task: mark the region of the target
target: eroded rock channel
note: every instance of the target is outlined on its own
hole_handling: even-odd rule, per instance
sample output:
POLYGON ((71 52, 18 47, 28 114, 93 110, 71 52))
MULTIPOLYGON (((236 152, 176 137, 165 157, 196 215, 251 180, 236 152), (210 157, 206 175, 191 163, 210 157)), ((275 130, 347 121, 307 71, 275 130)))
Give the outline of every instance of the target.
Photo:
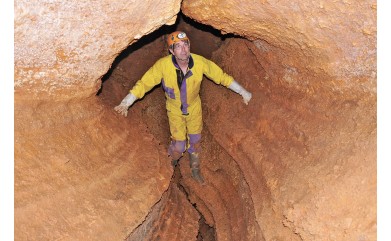
MULTIPOLYGON (((203 132, 202 151, 202 171, 207 180, 205 187, 196 183, 190 178, 189 159, 187 152, 183 157, 170 184, 168 191, 164 193, 162 199, 154 206, 144 222, 129 236, 126 240, 191 240, 196 237, 200 240, 263 240, 259 226, 255 218, 254 208, 251 197, 251 192, 242 172, 234 160, 219 144, 205 126, 203 132)), ((137 45, 141 48, 129 47, 118 60, 114 68, 106 77, 100 94, 101 98, 110 103, 112 98, 118 101, 117 97, 125 94, 134 83, 159 57, 167 54, 164 38, 168 28, 185 30, 191 38, 192 52, 211 58, 213 52, 219 48, 227 39, 234 38, 221 35, 217 30, 197 23, 188 18, 181 16, 176 25, 171 27, 164 27, 152 35, 140 40, 137 45), (111 93, 116 90, 120 90, 121 94, 111 93)), ((142 112, 142 120, 150 131, 163 146, 167 146, 169 135, 168 122, 165 109, 164 93, 160 85, 133 107, 129 114, 131 119, 133 111, 142 112)), ((221 86, 221 93, 231 91, 221 86)), ((232 95, 232 99, 241 97, 232 95)), ((244 109, 244 104, 237 104, 244 109)), ((228 100, 225 105, 231 106, 228 100)))
POLYGON ((358 3, 342 1, 312 3, 285 1, 274 2, 194 0, 156 2, 119 0, 115 3, 102 1, 93 5, 83 1, 54 1, 35 4, 25 1, 15 1, 15 240, 192 240, 196 241, 303 240, 376 240, 376 138, 377 134, 376 45, 376 1, 362 1, 358 3), (253 93, 249 106, 244 105, 239 95, 204 78, 201 90, 204 126, 202 143, 201 167, 207 185, 201 186, 191 178, 188 154, 184 155, 175 171, 171 166, 166 147, 170 139, 165 106, 165 97, 160 85, 131 107, 127 119, 113 110, 134 84, 157 59, 167 54, 163 35, 176 29, 184 30, 190 36, 192 52, 209 57, 253 93))

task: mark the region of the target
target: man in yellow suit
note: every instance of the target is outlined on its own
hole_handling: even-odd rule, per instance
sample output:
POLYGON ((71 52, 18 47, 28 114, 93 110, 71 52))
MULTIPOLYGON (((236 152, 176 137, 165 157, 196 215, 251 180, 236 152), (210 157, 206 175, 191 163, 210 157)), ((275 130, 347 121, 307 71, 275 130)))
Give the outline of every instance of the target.
POLYGON ((166 100, 166 106, 171 135, 171 144, 169 145, 168 152, 172 159, 172 164, 175 168, 187 147, 190 157, 190 165, 192 173, 192 177, 198 182, 202 184, 204 180, 200 172, 200 158, 199 160, 201 132, 203 124, 202 119, 201 100, 199 95, 201 83, 204 75, 216 83, 227 87, 242 96, 246 106, 252 97, 251 93, 246 90, 229 75, 223 72, 223 70, 213 62, 199 55, 190 52, 190 41, 185 32, 177 31, 168 36, 167 43, 171 54, 158 60, 143 76, 130 91, 130 92, 115 109, 119 113, 127 117, 128 108, 137 100, 141 98, 150 90, 155 86, 161 83, 165 92, 166 100))

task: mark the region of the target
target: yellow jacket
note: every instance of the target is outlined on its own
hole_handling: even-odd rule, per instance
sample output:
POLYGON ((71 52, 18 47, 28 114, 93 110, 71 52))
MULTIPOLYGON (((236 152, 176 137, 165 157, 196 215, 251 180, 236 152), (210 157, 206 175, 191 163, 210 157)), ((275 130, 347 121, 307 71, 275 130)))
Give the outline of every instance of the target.
POLYGON ((227 87, 235 80, 231 76, 223 72, 223 70, 213 62, 199 55, 192 53, 189 60, 189 69, 185 77, 183 76, 178 65, 177 64, 174 56, 169 55, 158 60, 143 76, 130 91, 130 92, 139 99, 143 97, 145 93, 161 82, 167 99, 166 106, 167 110, 189 115, 188 110, 194 104, 201 104, 199 94, 201 83, 204 75, 205 75, 216 83, 227 87), (181 73, 183 81, 180 89, 178 77, 181 73))

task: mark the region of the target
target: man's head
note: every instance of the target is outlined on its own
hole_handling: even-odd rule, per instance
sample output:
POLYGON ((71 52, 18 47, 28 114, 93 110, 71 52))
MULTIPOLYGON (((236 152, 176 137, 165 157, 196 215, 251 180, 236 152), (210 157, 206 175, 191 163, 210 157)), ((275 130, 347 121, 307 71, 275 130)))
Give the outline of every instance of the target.
POLYGON ((182 60, 186 60, 189 58, 190 54, 190 41, 186 34, 187 33, 185 33, 181 31, 177 31, 168 35, 167 41, 168 47, 169 45, 169 50, 177 59, 182 60))

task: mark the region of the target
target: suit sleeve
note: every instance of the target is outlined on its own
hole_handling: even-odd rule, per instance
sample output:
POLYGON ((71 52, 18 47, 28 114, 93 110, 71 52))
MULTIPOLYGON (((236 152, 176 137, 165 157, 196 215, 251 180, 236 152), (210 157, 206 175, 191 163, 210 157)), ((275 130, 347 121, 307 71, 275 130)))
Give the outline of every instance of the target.
POLYGON ((226 73, 216 64, 214 62, 207 59, 203 58, 204 66, 204 73, 206 76, 217 84, 220 84, 226 87, 227 87, 233 82, 234 78, 226 73))
POLYGON ((135 96, 139 99, 143 97, 143 96, 155 86, 161 83, 161 79, 163 78, 161 63, 160 59, 159 61, 154 64, 142 77, 140 80, 138 80, 131 90, 129 92, 135 96))

